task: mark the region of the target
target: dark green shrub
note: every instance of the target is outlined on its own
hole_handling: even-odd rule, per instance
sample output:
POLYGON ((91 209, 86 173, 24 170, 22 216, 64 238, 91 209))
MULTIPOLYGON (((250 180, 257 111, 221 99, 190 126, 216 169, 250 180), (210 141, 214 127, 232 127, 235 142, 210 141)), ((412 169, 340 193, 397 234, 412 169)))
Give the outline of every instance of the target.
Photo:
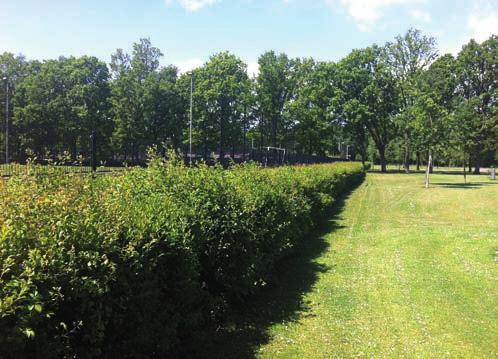
POLYGON ((229 170, 203 165, 190 169, 174 161, 165 162, 156 158, 147 169, 134 169, 121 174, 96 178, 56 174, 13 178, 0 184, 0 357, 10 358, 107 357, 162 357, 176 353, 205 324, 218 320, 231 302, 244 300, 270 280, 275 264, 291 250, 318 222, 333 204, 338 195, 362 180, 364 172, 360 164, 339 164, 263 169, 253 165, 237 166, 229 170))

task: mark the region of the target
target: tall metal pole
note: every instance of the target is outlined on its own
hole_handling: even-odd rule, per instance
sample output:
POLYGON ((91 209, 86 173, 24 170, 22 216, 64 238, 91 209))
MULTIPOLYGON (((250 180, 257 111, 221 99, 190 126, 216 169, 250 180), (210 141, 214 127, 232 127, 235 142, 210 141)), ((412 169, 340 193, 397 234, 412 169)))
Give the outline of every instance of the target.
POLYGON ((7 77, 2 78, 6 81, 6 103, 5 108, 6 106, 5 115, 5 160, 8 165, 9 161, 9 82, 7 77))
POLYGON ((244 163, 246 161, 247 143, 247 105, 245 106, 244 115, 243 136, 243 159, 244 163))
POLYGON ((189 138, 189 165, 191 165, 192 161, 192 131, 193 111, 193 73, 191 76, 190 99, 190 109, 189 138))

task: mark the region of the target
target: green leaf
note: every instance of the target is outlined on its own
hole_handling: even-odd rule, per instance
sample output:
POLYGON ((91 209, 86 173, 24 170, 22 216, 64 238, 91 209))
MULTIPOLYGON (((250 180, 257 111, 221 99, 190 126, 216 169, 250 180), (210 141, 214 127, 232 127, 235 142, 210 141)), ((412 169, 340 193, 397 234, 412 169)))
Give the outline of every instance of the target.
POLYGON ((33 329, 29 328, 27 328, 23 330, 24 335, 28 338, 33 338, 35 337, 35 333, 33 329))

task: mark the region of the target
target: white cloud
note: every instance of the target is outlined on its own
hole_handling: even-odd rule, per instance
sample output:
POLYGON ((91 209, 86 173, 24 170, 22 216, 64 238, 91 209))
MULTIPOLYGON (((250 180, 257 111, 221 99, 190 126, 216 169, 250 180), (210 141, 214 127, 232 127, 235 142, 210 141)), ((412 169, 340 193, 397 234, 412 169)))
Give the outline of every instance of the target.
POLYGON ((441 46, 441 53, 449 53, 456 55, 461 51, 462 47, 472 39, 480 43, 486 40, 493 34, 498 35, 498 30, 497 26, 498 22, 498 7, 491 2, 483 1, 479 1, 472 9, 468 15, 467 18, 462 36, 450 37, 444 41, 444 36, 441 46))
MULTIPOLYGON (((189 11, 193 12, 201 9, 207 6, 208 6, 212 5, 222 0, 177 0, 182 7, 188 11, 189 11)), ((174 0, 165 0, 166 4, 170 4, 174 2, 174 0)))
POLYGON ((418 9, 413 9, 410 14, 413 20, 424 22, 428 23, 431 22, 431 14, 425 11, 418 9))
MULTIPOLYGON (((372 27, 378 20, 382 18, 385 9, 393 6, 418 4, 426 2, 426 0, 340 0, 340 4, 346 9, 349 14, 356 22, 361 31, 370 31, 372 27)), ((337 0, 326 0, 330 5, 334 5, 337 0)))
POLYGON ((492 34, 498 34, 498 12, 494 13, 480 14, 474 13, 470 14, 467 21, 467 25, 470 31, 470 37, 474 39, 478 42, 482 42, 488 39, 492 34))
POLYGON ((175 65, 179 70, 180 74, 182 74, 190 71, 196 68, 201 67, 204 63, 204 61, 198 58, 191 58, 193 59, 189 59, 176 63, 175 65))

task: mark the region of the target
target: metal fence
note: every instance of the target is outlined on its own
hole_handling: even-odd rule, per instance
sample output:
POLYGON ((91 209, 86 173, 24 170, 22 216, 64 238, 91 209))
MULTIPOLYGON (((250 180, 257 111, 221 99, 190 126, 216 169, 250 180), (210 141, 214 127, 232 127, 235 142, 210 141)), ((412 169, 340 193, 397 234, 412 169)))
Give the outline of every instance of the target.
MULTIPOLYGON (((8 177, 30 173, 35 174, 47 174, 61 173, 86 174, 95 173, 99 174, 112 173, 136 166, 147 166, 146 154, 142 153, 134 158, 127 158, 123 156, 113 156, 109 158, 99 158, 91 154, 85 158, 73 162, 56 158, 44 158, 35 160, 29 166, 25 159, 6 163, 4 158, 0 158, 0 177, 8 177)), ((211 165, 219 163, 226 167, 247 162, 256 162, 265 167, 273 167, 287 165, 294 165, 324 163, 329 163, 339 161, 346 161, 346 158, 309 155, 300 154, 280 148, 265 147, 263 148, 254 148, 245 150, 233 149, 221 159, 218 152, 206 150, 193 149, 192 155, 183 151, 183 157, 185 165, 194 165, 200 163, 211 165)), ((165 149, 158 155, 165 155, 165 149)))
POLYGON ((256 162, 266 167, 270 167, 288 165, 311 164, 322 163, 329 163, 339 161, 347 161, 338 157, 307 155, 300 154, 289 152, 284 149, 276 148, 267 147, 263 148, 254 148, 248 151, 243 151, 226 154, 223 160, 221 160, 219 154, 214 151, 207 155, 196 152, 192 152, 191 158, 189 154, 184 154, 185 164, 203 162, 209 164, 220 163, 228 167, 232 163, 238 164, 248 162, 256 162))
POLYGON ((0 164, 0 177, 9 177, 19 175, 34 174, 39 175, 62 174, 93 174, 91 173, 104 174, 124 170, 128 167, 123 166, 115 167, 101 166, 97 167, 95 171, 93 170, 92 166, 86 165, 64 164, 46 165, 48 164, 34 164, 28 165, 25 163, 12 163, 6 164, 0 164))

